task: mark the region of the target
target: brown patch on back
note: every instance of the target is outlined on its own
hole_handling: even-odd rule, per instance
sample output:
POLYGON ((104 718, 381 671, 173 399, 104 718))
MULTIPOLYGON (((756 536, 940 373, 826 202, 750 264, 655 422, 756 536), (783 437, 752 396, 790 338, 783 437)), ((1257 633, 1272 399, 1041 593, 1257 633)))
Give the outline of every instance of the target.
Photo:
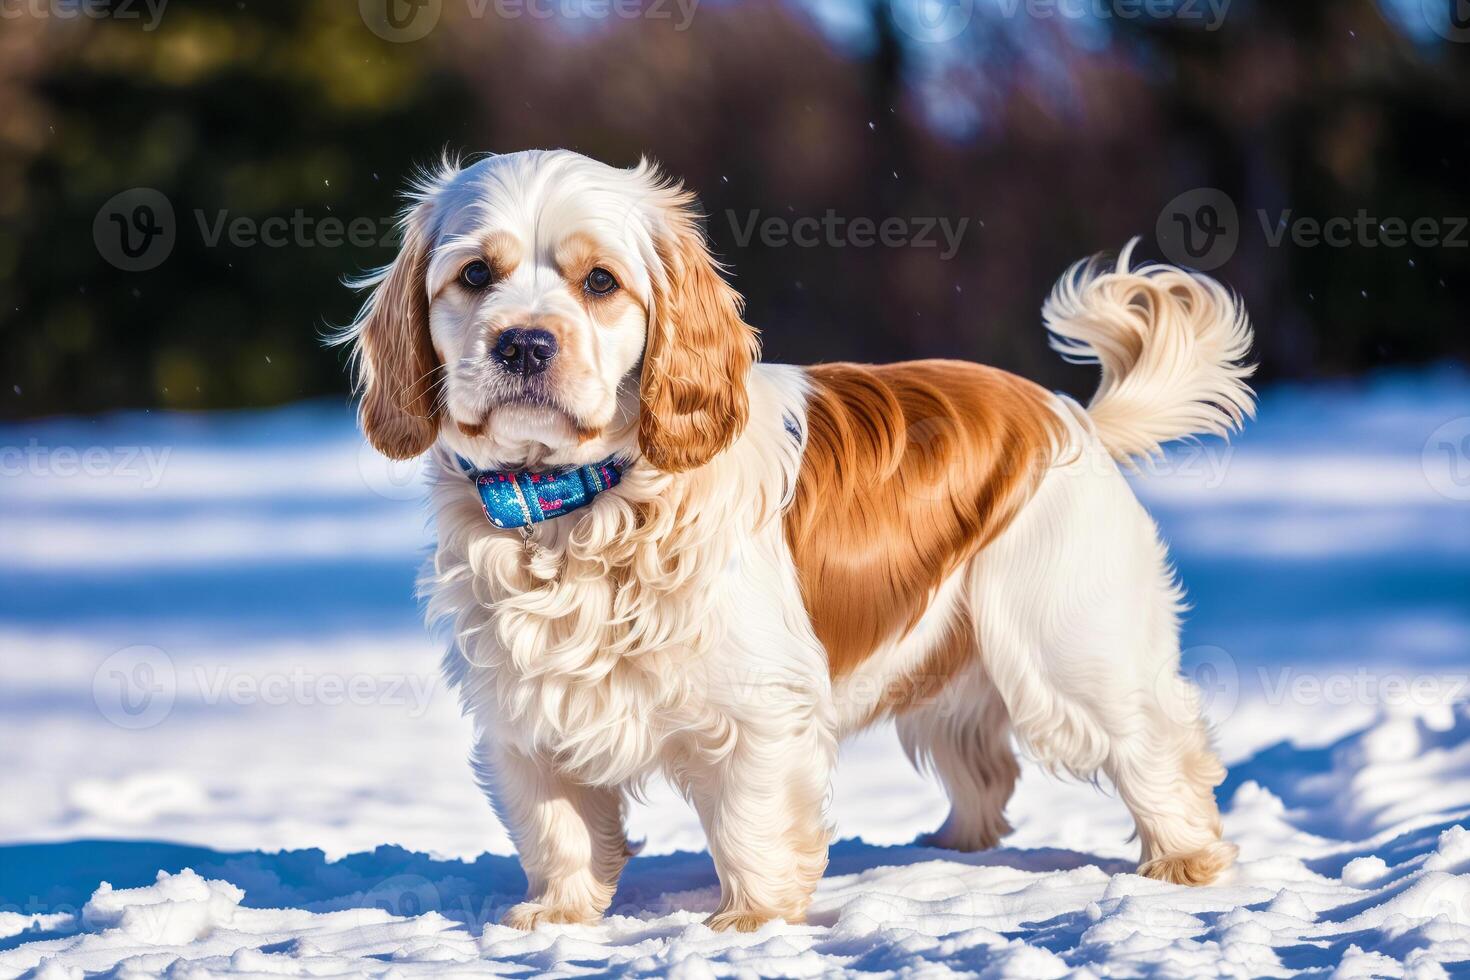
POLYGON ((1002 532, 1034 492, 1062 441, 1062 423, 1050 407, 1052 396, 1037 385, 1000 370, 964 362, 931 360, 885 365, 832 364, 809 367, 808 438, 793 504, 785 514, 785 528, 815 631, 827 650, 831 676, 847 674, 885 643, 898 640, 917 623, 942 580, 1002 532))

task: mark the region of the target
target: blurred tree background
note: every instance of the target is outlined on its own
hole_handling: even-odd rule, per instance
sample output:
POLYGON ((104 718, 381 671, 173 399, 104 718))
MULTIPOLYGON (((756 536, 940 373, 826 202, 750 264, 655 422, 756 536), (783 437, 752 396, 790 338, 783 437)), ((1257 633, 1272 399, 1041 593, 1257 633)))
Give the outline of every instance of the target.
POLYGON ((1054 279, 1071 261, 1142 235, 1150 258, 1170 255, 1155 233, 1168 202, 1195 188, 1219 188, 1238 209, 1238 246, 1215 274, 1244 294, 1257 325, 1263 378, 1325 376, 1470 354, 1470 233, 1452 220, 1470 215, 1470 29, 1458 0, 427 0, 0 0, 0 339, 4 416, 140 407, 215 408, 264 405, 346 391, 342 352, 321 346, 324 330, 350 321, 360 301, 340 281, 394 255, 385 224, 409 175, 442 154, 563 145, 622 166, 647 153, 700 192, 716 247, 730 264, 773 361, 960 356, 994 363, 1083 394, 1094 377, 1047 352, 1037 310, 1054 279), (844 219, 969 219, 959 248, 795 246, 741 240, 750 219, 820 217, 831 211, 844 219), (158 190, 173 209, 174 241, 164 257, 130 272, 105 245, 107 202, 133 187, 158 190), (1433 219, 1444 242, 1390 247, 1372 233, 1343 247, 1272 242, 1284 210, 1299 218, 1433 219), (235 220, 295 226, 270 244, 216 233, 235 220))

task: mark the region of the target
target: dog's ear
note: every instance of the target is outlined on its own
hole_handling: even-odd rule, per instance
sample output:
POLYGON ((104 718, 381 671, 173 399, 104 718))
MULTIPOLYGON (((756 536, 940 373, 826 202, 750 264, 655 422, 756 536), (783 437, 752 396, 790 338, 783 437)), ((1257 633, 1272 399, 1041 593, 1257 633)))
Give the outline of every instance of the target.
POLYGON ((653 276, 652 302, 640 381, 640 451, 655 467, 670 473, 700 467, 733 442, 743 430, 749 413, 747 378, 759 352, 758 333, 742 320, 743 299, 723 278, 695 214, 693 195, 675 186, 658 187, 651 221, 658 268, 653 276))
POLYGON ((393 459, 408 459, 423 453, 437 438, 440 412, 436 384, 442 364, 434 348, 429 332, 429 303, 425 279, 429 248, 425 226, 429 204, 421 203, 402 220, 403 241, 397 259, 375 278, 376 285, 350 335, 356 342, 354 353, 361 396, 358 419, 365 436, 379 452, 393 459))

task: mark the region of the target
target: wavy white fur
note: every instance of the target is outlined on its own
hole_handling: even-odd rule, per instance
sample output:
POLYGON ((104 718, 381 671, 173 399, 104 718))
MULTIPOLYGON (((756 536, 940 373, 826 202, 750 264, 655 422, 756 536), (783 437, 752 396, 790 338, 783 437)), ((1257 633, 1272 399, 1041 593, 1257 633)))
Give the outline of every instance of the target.
MULTIPOLYGON (((626 850, 620 827, 595 840, 566 815, 566 827, 551 834, 545 807, 572 786, 595 786, 629 793, 653 773, 666 774, 702 812, 727 889, 724 908, 778 910, 798 918, 825 863, 826 830, 820 815, 837 738, 824 655, 807 621, 779 517, 794 485, 801 449, 784 428, 784 416, 801 412, 804 384, 799 369, 759 366, 751 375, 752 416, 741 439, 710 466, 676 476, 634 467, 577 522, 557 520, 540 526, 531 558, 521 537, 490 526, 460 473, 440 465, 432 494, 440 542, 431 567, 420 580, 430 619, 448 624, 452 643, 443 667, 477 722, 476 770, 532 874, 548 859, 558 872, 544 876, 577 881, 574 902, 549 901, 544 892, 509 919, 527 926, 543 920, 579 920, 606 907, 615 884, 595 867, 620 867, 626 850), (798 839, 787 840, 792 825, 804 823, 798 839)), ((609 814, 621 807, 614 794, 600 805, 609 814)))
POLYGON ((1167 265, 1151 264, 1130 268, 1136 237, 1123 249, 1112 269, 1096 258, 1077 263, 1062 276, 1042 308, 1052 347, 1070 361, 1100 364, 1102 377, 1088 410, 1106 447, 1119 459, 1160 454, 1164 443, 1198 434, 1228 435, 1253 414, 1253 393, 1244 381, 1255 371, 1246 361, 1253 339, 1248 317, 1238 297, 1214 280, 1167 265))

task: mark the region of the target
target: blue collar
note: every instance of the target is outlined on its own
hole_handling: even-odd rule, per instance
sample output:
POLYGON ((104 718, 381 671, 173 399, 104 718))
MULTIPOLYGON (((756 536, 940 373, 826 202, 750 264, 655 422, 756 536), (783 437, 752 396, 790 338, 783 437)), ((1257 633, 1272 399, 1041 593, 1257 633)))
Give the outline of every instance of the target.
POLYGON ((600 462, 572 469, 548 472, 477 470, 463 457, 455 456, 461 470, 475 485, 488 520, 498 528, 519 528, 539 523, 587 506, 599 494, 618 484, 621 480, 623 464, 615 455, 600 462))

